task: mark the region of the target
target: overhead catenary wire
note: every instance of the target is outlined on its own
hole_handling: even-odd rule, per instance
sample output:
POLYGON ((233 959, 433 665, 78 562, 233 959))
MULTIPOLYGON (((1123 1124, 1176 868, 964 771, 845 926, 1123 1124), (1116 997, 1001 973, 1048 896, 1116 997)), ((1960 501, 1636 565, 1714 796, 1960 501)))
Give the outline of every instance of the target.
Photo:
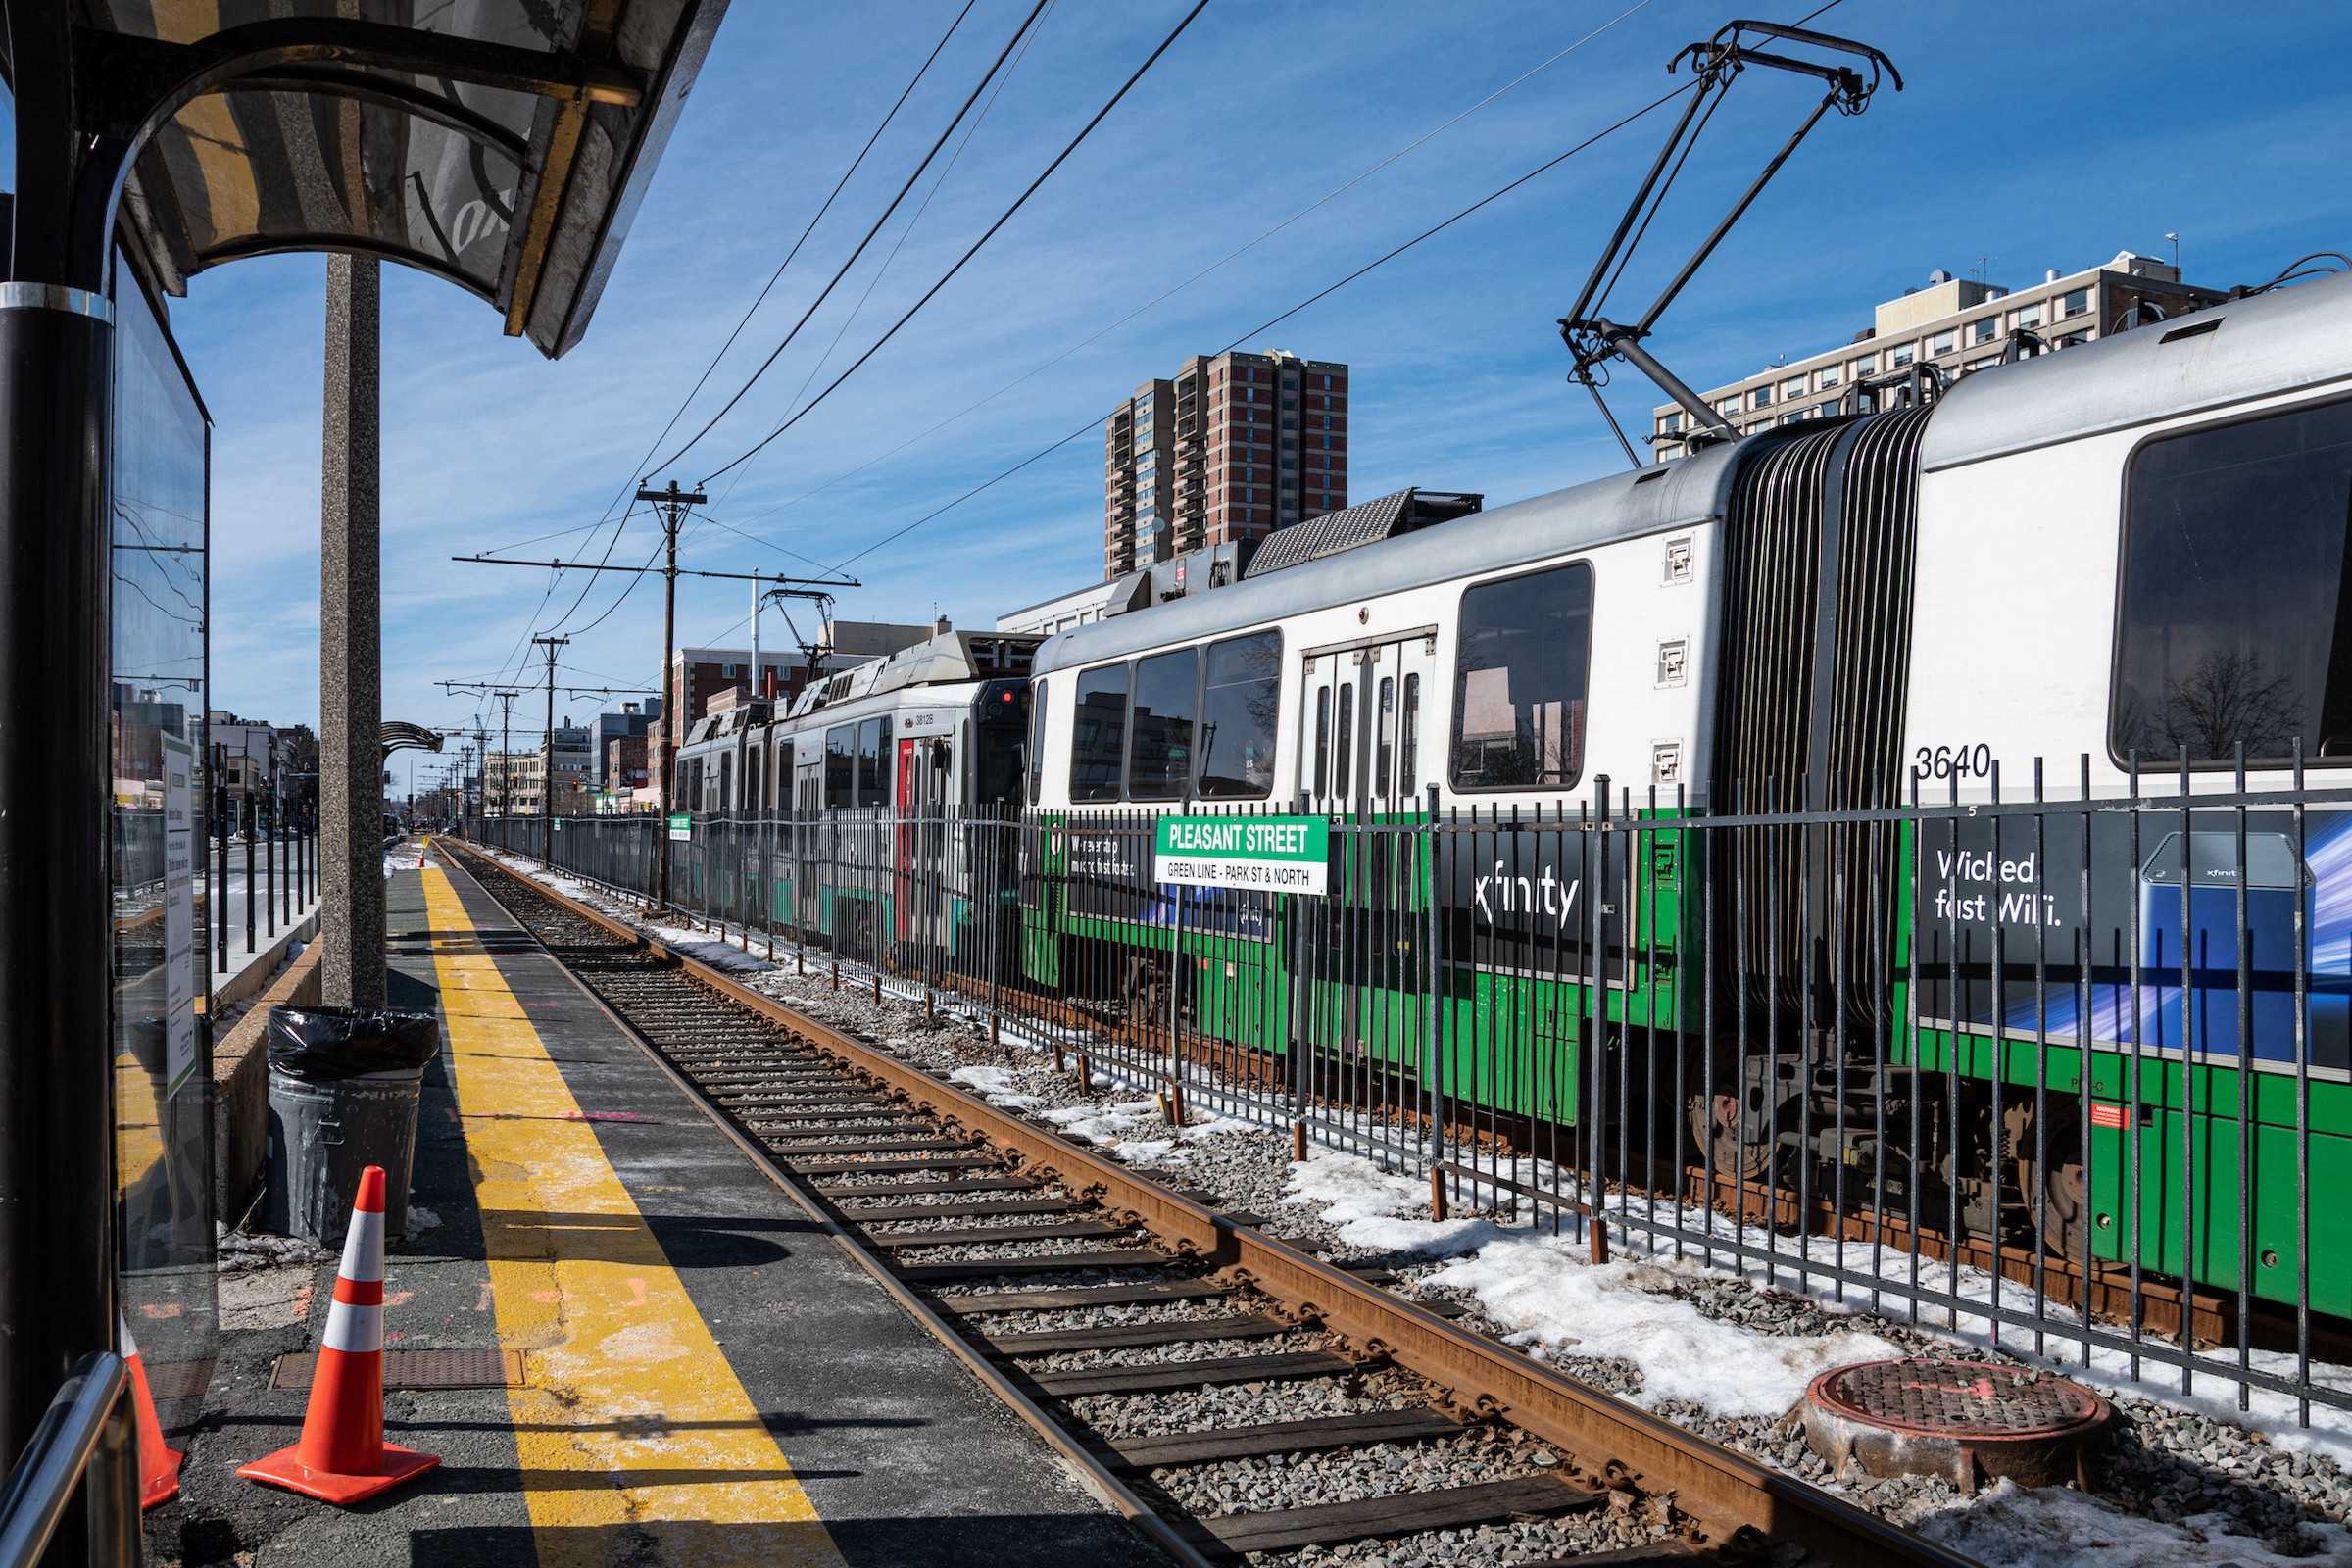
POLYGON ((704 476, 698 483, 703 487, 753 458, 812 412, 897 335, 1020 210, 1175 43, 1209 2, 1198 0, 1145 60, 980 237, 856 361, 769 433, 741 454, 704 476))
MULTIPOLYGON (((1697 86, 1693 81, 1670 90, 1387 251, 1325 287, 1231 340, 1220 352, 1227 352, 1326 298, 1643 118, 1697 86)), ((837 572, 902 538, 1100 426, 1102 419, 1098 414, 1058 439, 930 512, 859 550, 832 567, 837 572)))
MULTIPOLYGON (((1008 83, 1017 73, 1053 14, 1055 0, 1048 0, 1044 17, 1029 29, 1009 67, 1000 74, 978 114, 973 117, 947 163, 868 280, 866 286, 785 407, 795 407, 807 393, 858 319, 953 172, 1008 83)), ((723 506, 751 469, 748 464, 729 477, 726 490, 719 494, 718 503, 723 506)))
POLYGON ((1143 316, 1334 201, 1648 7, 1653 0, 1639 1, 1587 32, 1407 143, 1362 169, 1338 185, 1135 308, 979 399, 869 460, 747 519, 756 522, 794 507, 922 442, 1143 316))
MULTIPOLYGON (((669 435, 817 226, 961 24, 977 0, 966 1, 810 219, 770 276, 648 448, 636 466, 640 470, 669 435)), ((598 574, 591 572, 571 606, 558 618, 554 629, 560 630, 578 612, 598 574)), ((600 565, 608 563, 636 507, 632 501, 598 561, 600 565)), ((634 470, 593 528, 601 528, 635 486, 637 474, 634 470)), ((526 623, 525 640, 537 631, 537 619, 562 573, 551 574, 548 590, 526 623)), ((603 623, 627 596, 626 588, 589 626, 603 623)), ((509 661, 518 674, 521 640, 509 661)))
POLYGON ((1038 0, 1032 7, 896 194, 784 337, 711 417, 680 447, 645 469, 646 476, 670 468, 717 425, 741 402, 790 345, 855 265, 914 186, 1011 55, 1052 0, 1038 0))
POLYGON ((685 412, 701 391, 831 207, 967 17, 977 0, 966 1, 816 211, 666 423, 649 447, 648 456, 668 438, 685 412))

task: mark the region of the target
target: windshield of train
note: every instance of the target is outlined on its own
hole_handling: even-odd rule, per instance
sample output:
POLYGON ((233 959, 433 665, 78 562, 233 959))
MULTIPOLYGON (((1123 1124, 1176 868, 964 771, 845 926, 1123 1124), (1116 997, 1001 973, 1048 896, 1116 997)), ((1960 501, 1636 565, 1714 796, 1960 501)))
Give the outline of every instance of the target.
POLYGON ((1029 693, 1026 681, 1002 680, 986 682, 974 704, 972 804, 982 808, 1016 808, 1023 802, 1024 748, 1028 738, 1029 693))
POLYGON ((2247 418, 2152 442, 2136 453, 2129 472, 2115 694, 2109 735, 2119 763, 2136 754, 2145 766, 2175 765, 2185 749, 2192 765, 2230 765, 2237 755, 2278 762, 2299 750, 2308 761, 2352 756, 2352 401, 2247 418))

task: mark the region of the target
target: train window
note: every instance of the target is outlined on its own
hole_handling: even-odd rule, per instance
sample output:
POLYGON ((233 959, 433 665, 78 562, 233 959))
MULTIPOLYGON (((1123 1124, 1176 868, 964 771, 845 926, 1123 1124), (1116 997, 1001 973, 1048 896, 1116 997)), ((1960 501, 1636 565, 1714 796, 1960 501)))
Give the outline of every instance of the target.
POLYGON ((960 790, 961 802, 994 811, 1021 804, 1024 784, 1021 761, 1024 743, 1029 734, 1027 703, 1030 694, 1026 684, 1007 680, 993 680, 985 683, 975 703, 966 747, 968 760, 961 785, 943 780, 951 799, 960 790))
POLYGON ((1375 796, 1384 800, 1391 794, 1395 746, 1395 682, 1393 677, 1383 676, 1379 684, 1376 734, 1375 796))
POLYGON ((1398 789, 1400 794, 1409 796, 1415 791, 1417 778, 1418 726, 1420 704, 1420 674, 1409 673, 1404 677, 1403 702, 1399 723, 1399 766, 1398 789))
POLYGON ((885 716, 862 720, 858 727, 858 763, 857 806, 861 807, 884 807, 890 804, 890 781, 886 764, 891 748, 891 718, 885 716))
POLYGON ((2352 758, 2352 401, 2253 418, 2152 441, 2135 452, 2127 470, 2122 574, 2110 743, 2119 764, 2136 752, 2146 767, 2175 764, 2185 747, 2193 765, 2230 766, 2240 745, 2249 759, 2286 760, 2299 740, 2307 760, 2352 758), (2247 549, 2248 530, 2259 525, 2261 548, 2247 549))
POLYGON ((1027 764, 1029 804, 1034 805, 1041 799, 1047 706, 1047 686, 1043 678, 1033 682, 1031 688, 1032 710, 1027 764))
POLYGON ((1069 785, 1071 801, 1116 800, 1120 793, 1128 687, 1128 666, 1116 663, 1081 672, 1076 687, 1069 785))
POLYGON ((1206 649, 1203 672, 1200 736, 1200 794, 1211 799, 1265 798, 1272 792, 1279 703, 1282 646, 1279 632, 1266 631, 1220 641, 1206 649))
POLYGON ((747 750, 746 759, 744 799, 747 810, 762 809, 766 804, 761 795, 762 782, 761 754, 758 749, 747 750))
POLYGON ((719 762, 715 808, 718 811, 723 813, 729 810, 732 805, 733 760, 732 756, 722 756, 719 762))
POLYGON ((1173 799, 1188 793, 1191 781, 1199 692, 1199 651, 1186 649, 1143 659, 1137 664, 1128 734, 1129 749, 1128 793, 1132 799, 1173 799))
POLYGON ((825 775, 824 806, 828 808, 846 808, 855 804, 855 726, 843 725, 826 730, 825 738, 825 775))
POLYGON ((1354 688, 1352 682, 1344 680, 1340 685, 1337 714, 1337 747, 1334 791, 1339 798, 1346 799, 1351 794, 1354 715, 1354 688))
POLYGON ((1331 710, 1332 695, 1329 685, 1317 688, 1316 699, 1315 752, 1313 766, 1313 796, 1319 800, 1328 794, 1329 775, 1331 710))
POLYGON ((1471 586, 1461 597, 1449 772, 1457 790, 1571 788, 1580 778, 1590 655, 1592 582, 1591 566, 1580 564, 1471 586))

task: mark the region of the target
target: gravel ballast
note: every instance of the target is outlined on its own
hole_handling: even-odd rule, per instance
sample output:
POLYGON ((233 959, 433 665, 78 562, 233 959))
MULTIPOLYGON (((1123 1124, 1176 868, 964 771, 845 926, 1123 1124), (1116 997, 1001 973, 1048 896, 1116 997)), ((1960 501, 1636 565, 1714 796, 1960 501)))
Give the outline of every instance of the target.
MULTIPOLYGON (((1409 1297, 1445 1263, 1422 1253, 1349 1246, 1313 1205, 1295 1202, 1288 1128, 1200 1131, 1214 1118, 1196 1105, 1184 1133, 1136 1117, 1149 1090, 1107 1081, 1108 1054, 1096 1058, 1096 1092, 1081 1096, 1071 1074, 1053 1071, 1052 1056, 1013 1038, 992 1047, 985 1018, 946 993, 929 1018, 919 1001, 875 1000, 863 970, 847 967, 840 990, 813 949, 804 976, 780 947, 778 967, 746 965, 739 952, 727 955, 734 979, 949 1081, 961 1069, 983 1070, 956 1086, 1055 1131, 1125 1121, 1111 1133, 1086 1138, 1166 1184, 1212 1193, 1224 1206, 1267 1216, 1269 1234, 1328 1246, 1328 1261, 1380 1257, 1403 1276, 1395 1289, 1409 1297)), ((2352 1561, 2352 1479, 2334 1459, 2273 1442, 2264 1432, 2136 1393, 2118 1396, 2116 1439, 2100 1465, 2100 1527, 2132 1548, 2119 1563, 2352 1561)), ((2047 1553, 2034 1548, 2033 1529, 2063 1512, 2059 1501, 2013 1490, 1969 1499, 1939 1480, 1830 1475, 1790 1415, 1723 1414, 1692 1401, 1649 1396, 1643 1366, 1596 1341, 1544 1351, 1545 1362, 1607 1392, 1635 1398, 1678 1425, 1808 1480, 1894 1522, 1948 1540, 1989 1562, 2061 1562, 2085 1527, 2073 1517, 2047 1553), (1971 1535, 1975 1520, 2023 1518, 2007 1536, 1971 1535)), ((1444 1441, 1154 1472, 1152 1482, 1182 1506, 1204 1515, 1457 1486, 1535 1473, 1521 1434, 1496 1443, 1481 1432, 1444 1441)), ((1416 1379, 1390 1370, 1353 1377, 1075 1398, 1067 1407, 1105 1438, 1135 1437, 1299 1420, 1430 1402, 1416 1379)), ((1909 1352, 2012 1359, 1878 1314, 1834 1308, 1733 1273, 1658 1265, 1631 1286, 1766 1343, 1778 1339, 1873 1335, 1909 1352)), ((1253 1559, 1281 1563, 1436 1564, 1463 1568, 1641 1544, 1668 1528, 1636 1506, 1253 1559)), ((1012 1333, 1219 1317, 1252 1310, 1246 1293, 1230 1298, 991 1316, 990 1332, 1012 1333)), ((1271 1339, 1022 1358, 1037 1371, 1328 1347, 1329 1338, 1304 1330, 1271 1339)), ((1102 1249, 1133 1243, 1104 1239, 915 1250, 912 1262, 1102 1249)), ((955 1291, 1036 1291, 1132 1277, 1131 1270, 959 1280, 955 1291)), ((1470 1307, 1460 1325, 1506 1340, 1511 1332, 1466 1291, 1432 1291, 1470 1307)), ((954 1194, 843 1200, 847 1214, 863 1202, 957 1202, 954 1194)), ((620 906, 564 883, 563 890, 628 919, 620 906)), ((856 1131, 828 1125, 825 1134, 771 1130, 801 1143, 856 1131)))

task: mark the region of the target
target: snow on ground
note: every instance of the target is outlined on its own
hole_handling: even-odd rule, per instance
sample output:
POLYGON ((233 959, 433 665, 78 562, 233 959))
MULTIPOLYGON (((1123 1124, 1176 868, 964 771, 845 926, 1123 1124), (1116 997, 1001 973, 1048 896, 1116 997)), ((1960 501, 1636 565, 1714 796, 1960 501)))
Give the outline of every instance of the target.
POLYGON ((1488 1317, 1506 1330, 1505 1340, 1542 1359, 1560 1354, 1617 1357, 1635 1364, 1643 1376, 1638 1403, 1688 1402, 1721 1415, 1779 1416, 1798 1401, 1811 1378, 1832 1366, 1902 1354, 1901 1348, 1879 1335, 1856 1330, 1811 1335, 1764 1335, 1705 1315, 1671 1295, 1676 1268, 1634 1257, 1593 1265, 1579 1241, 1500 1227, 1486 1219, 1460 1218, 1438 1222, 1408 1216, 1428 1205, 1427 1185, 1381 1169, 1361 1156, 1319 1152, 1292 1172, 1286 1203, 1312 1204, 1348 1244, 1452 1260, 1420 1284, 1472 1297, 1488 1317))
POLYGON ((673 952, 692 958, 721 972, 746 973, 765 970, 771 967, 766 961, 730 945, 715 935, 675 926, 657 925, 645 928, 650 935, 673 952))
MULTIPOLYGON (((1412 1254, 1445 1264, 1417 1285, 1462 1292, 1535 1357, 1622 1357, 1643 1372, 1642 1403, 1685 1401, 1724 1416, 1778 1415, 1795 1402, 1812 1374, 1833 1364, 1903 1352, 1884 1337, 1860 1328, 1817 1334, 1757 1334, 1698 1312, 1675 1295, 1690 1283, 1731 1279, 1808 1298, 1830 1315, 1873 1310, 1867 1288, 1800 1272, 1797 1263, 1885 1279, 1891 1289, 1876 1309, 1899 1320, 1914 1262, 1906 1252, 1820 1237, 1798 1238, 1686 1207, 1675 1221, 1684 1229, 1784 1255, 1785 1263, 1673 1257, 1675 1240, 1610 1219, 1617 1261, 1592 1266, 1580 1244, 1475 1217, 1426 1221, 1427 1184, 1348 1153, 1323 1152, 1293 1172, 1290 1202, 1311 1203, 1349 1245, 1412 1254)), ((2224 1516, 2194 1516, 2179 1527, 2125 1512, 2077 1493, 2001 1488, 1940 1517, 1932 1528, 1960 1549, 1999 1565, 2182 1563, 2192 1565, 2352 1562, 2352 1531, 2321 1524, 2283 1556, 2255 1538, 2228 1535, 2224 1516)), ((2308 1428, 2297 1427, 2293 1398, 2257 1390, 2240 1412, 2234 1384, 2214 1376, 2183 1396, 2174 1370, 2149 1361, 2134 1380, 2125 1352, 2093 1348, 2085 1369, 2075 1348, 2053 1335, 2049 1353, 2073 1376, 2113 1395, 2151 1396, 2217 1421, 2265 1433, 2279 1449, 2352 1458, 2352 1413, 2314 1403, 2308 1428)), ((1138 1099, 1044 1111, 1045 1119, 1141 1166, 1167 1159, 1179 1142, 1256 1128, 1225 1116, 1173 1133, 1153 1100, 1138 1099)), ((1978 1270, 1921 1261, 1920 1284, 1976 1305, 2030 1303, 2030 1291, 1978 1270)), ((1964 1351, 1995 1343, 1988 1315, 1922 1304, 1916 1325, 1964 1351)), ((642 913, 637 903, 546 871, 521 857, 492 853, 512 869, 629 922, 642 913)), ((714 966, 745 974, 773 967, 705 933, 658 926, 650 934, 714 966)), ((1290 1108, 1262 1101, 1247 1087, 1221 1082, 1190 1086, 1201 1101, 1260 1112, 1271 1126, 1288 1123, 1290 1108)), ((971 1068, 955 1076, 1008 1108, 1030 1110, 1012 1069, 971 1068)), ((1497 1173, 1576 1201, 1584 1195, 1570 1174, 1523 1159, 1497 1173)), ((1009 1017, 1001 1022, 1005 1049, 1034 1055, 1054 1048, 1009 1017)), ((1154 1086, 1122 1073, 1108 1056, 1094 1063, 1098 1086, 1133 1094, 1154 1086)), ((2310 1375, 2318 1385, 2352 1391, 2352 1367, 2314 1362, 2310 1375)), ((2297 1375, 2292 1355, 2254 1350, 2253 1367, 2290 1381, 2297 1375)), ((1460 1202, 1494 1201, 1500 1191, 1465 1179, 1460 1202)), ((1999 1334, 2002 1350, 2029 1349, 2029 1332, 2010 1326, 1999 1334)), ((2200 1352, 2219 1371, 2235 1366, 2234 1347, 2200 1352)), ((904 1003, 921 994, 885 975, 883 992, 904 1003)), ((2045 1307, 2053 1324, 2075 1321, 2060 1302, 2045 1307)), ((863 984, 865 965, 844 965, 863 984)))
POLYGON ((1042 1097, 1020 1092, 1018 1078, 1010 1069, 995 1066, 973 1065, 957 1067, 949 1074, 951 1081, 970 1089, 992 1105, 1009 1109, 1028 1109, 1044 1104, 1042 1097))
POLYGON ((1229 1133, 1256 1130, 1250 1123, 1227 1118, 1189 1123, 1180 1130, 1169 1126, 1158 1101, 1149 1099, 1046 1110, 1043 1118, 1068 1132, 1086 1138, 1117 1158, 1139 1165, 1150 1165, 1172 1153, 1180 1141, 1189 1143, 1229 1133), (1146 1138, 1129 1136, 1147 1127, 1167 1135, 1146 1138))
POLYGON ((2227 1515, 2202 1514, 2169 1525, 2124 1511, 2096 1497, 2067 1489, 2022 1489, 2004 1480, 1979 1495, 1959 1501, 1921 1524, 1920 1534, 1988 1564, 2011 1568, 2313 1568, 2316 1564, 2352 1562, 2352 1531, 2336 1524, 2305 1523, 2294 1544, 2315 1549, 2286 1556, 2260 1540, 2231 1533, 2227 1515))

